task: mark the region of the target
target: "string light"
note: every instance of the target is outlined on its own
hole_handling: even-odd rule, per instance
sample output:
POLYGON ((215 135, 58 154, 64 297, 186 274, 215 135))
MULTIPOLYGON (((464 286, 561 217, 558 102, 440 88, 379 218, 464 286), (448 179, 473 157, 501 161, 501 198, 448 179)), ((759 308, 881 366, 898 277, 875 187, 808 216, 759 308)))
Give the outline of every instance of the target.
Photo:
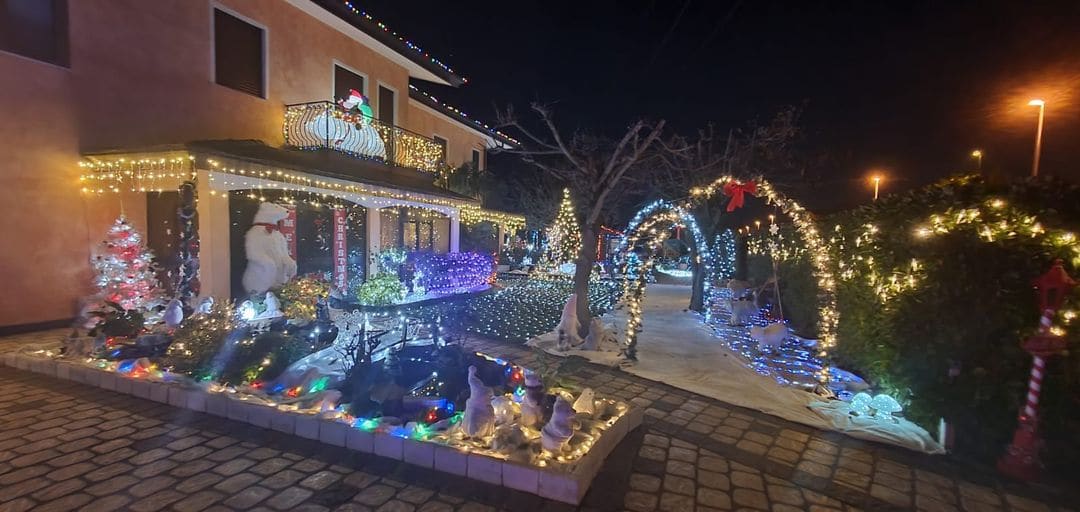
POLYGON ((268 189, 282 192, 289 203, 305 202, 315 207, 327 206, 341 200, 378 208, 416 204, 446 215, 458 215, 462 224, 471 225, 481 222, 491 222, 507 229, 517 229, 525 225, 525 216, 482 209, 473 202, 439 197, 341 180, 317 179, 282 169, 232 167, 212 158, 198 159, 193 155, 172 155, 163 158, 111 159, 92 157, 78 164, 84 170, 80 178, 83 192, 89 194, 119 193, 123 191, 138 192, 161 192, 174 190, 185 180, 196 179, 196 169, 209 169, 210 197, 228 197, 222 190, 250 190, 248 198, 261 201, 268 200, 264 193, 268 189))
POLYGON ((406 47, 422 56, 435 65, 454 75, 459 76, 464 84, 468 80, 464 77, 456 74, 453 69, 439 60, 433 57, 413 42, 395 32, 382 22, 377 20, 369 14, 355 6, 348 0, 344 0, 343 3, 350 11, 357 15, 362 17, 367 21, 373 24, 388 34, 402 42, 406 47))
MULTIPOLYGON (((818 287, 818 324, 820 332, 817 357, 825 360, 829 352, 837 343, 837 330, 839 315, 836 303, 836 278, 833 270, 835 266, 829 253, 829 247, 820 234, 812 215, 798 203, 781 195, 769 182, 757 177, 756 182, 759 196, 764 197, 767 203, 777 206, 791 221, 807 252, 818 287)), ((723 189, 724 185, 731 183, 739 185, 744 183, 731 176, 722 176, 709 185, 691 189, 691 197, 697 199, 707 199, 723 189)), ((829 381, 829 370, 826 365, 818 373, 818 379, 823 385, 829 381)))
POLYGON ((623 294, 627 301, 628 317, 626 344, 623 352, 632 361, 636 356, 637 333, 642 323, 641 303, 644 297, 645 288, 655 264, 655 256, 668 236, 668 230, 672 227, 687 226, 693 238, 694 264, 702 266, 704 307, 707 321, 710 314, 711 284, 714 279, 713 268, 714 256, 694 217, 686 206, 681 206, 660 199, 647 205, 637 212, 628 224, 615 250, 616 263, 621 264, 624 277, 623 294), (648 256, 642 261, 638 261, 633 251, 644 239, 646 243, 648 256))
POLYGON ((556 217, 553 224, 547 231, 547 249, 545 253, 545 259, 548 264, 555 266, 576 262, 581 249, 581 229, 576 216, 569 189, 564 187, 562 200, 556 217))
POLYGON ((503 132, 492 127, 471 117, 466 113, 452 106, 442 102, 432 95, 411 84, 409 86, 410 90, 415 91, 420 94, 426 99, 443 109, 447 110, 471 123, 492 135, 505 140, 516 146, 520 145, 519 141, 503 132))

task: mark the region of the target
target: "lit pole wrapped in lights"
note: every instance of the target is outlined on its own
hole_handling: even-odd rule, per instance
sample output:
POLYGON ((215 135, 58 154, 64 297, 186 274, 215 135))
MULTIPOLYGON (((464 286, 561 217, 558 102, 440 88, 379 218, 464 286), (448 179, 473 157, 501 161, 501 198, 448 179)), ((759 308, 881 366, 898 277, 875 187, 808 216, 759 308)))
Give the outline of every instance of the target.
MULTIPOLYGON (((818 287, 818 308, 820 335, 817 357, 827 359, 830 350, 837 344, 837 330, 839 315, 836 303, 836 280, 834 272, 835 265, 830 258, 827 243, 823 240, 812 215, 799 204, 777 192, 770 183, 760 178, 750 181, 741 181, 732 176, 722 176, 706 187, 696 187, 691 190, 691 199, 706 199, 728 188, 745 186, 750 183, 756 183, 757 189, 756 194, 777 207, 791 219, 797 233, 802 240, 808 255, 818 287)), ((829 379, 829 366, 822 366, 817 376, 819 383, 826 384, 829 379)))

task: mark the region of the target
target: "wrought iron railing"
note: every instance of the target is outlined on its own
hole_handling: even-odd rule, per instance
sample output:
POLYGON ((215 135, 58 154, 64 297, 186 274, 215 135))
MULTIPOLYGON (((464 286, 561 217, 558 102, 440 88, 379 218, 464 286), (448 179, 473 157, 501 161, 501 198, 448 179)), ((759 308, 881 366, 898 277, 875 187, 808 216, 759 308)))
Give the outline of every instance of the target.
POLYGON ((329 101, 287 105, 284 124, 285 141, 287 145, 304 149, 328 148, 358 157, 376 159, 400 166, 432 172, 436 171, 444 157, 442 146, 431 139, 365 115, 357 111, 348 111, 329 101))

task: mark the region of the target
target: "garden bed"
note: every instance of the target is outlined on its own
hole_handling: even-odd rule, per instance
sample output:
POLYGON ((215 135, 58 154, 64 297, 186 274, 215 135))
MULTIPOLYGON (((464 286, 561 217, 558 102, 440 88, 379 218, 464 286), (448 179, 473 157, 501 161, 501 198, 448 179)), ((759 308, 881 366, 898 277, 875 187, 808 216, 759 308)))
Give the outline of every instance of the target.
MULTIPOLYGON (((333 404, 336 391, 310 389, 300 398, 285 395, 271 396, 251 386, 229 386, 207 381, 199 382, 180 374, 160 370, 147 360, 109 361, 87 357, 65 358, 53 349, 37 349, 30 353, 7 353, 0 361, 7 366, 69 380, 258 426, 360 452, 373 454, 577 505, 608 455, 627 433, 641 424, 641 411, 621 402, 598 397, 581 397, 592 392, 584 389, 576 398, 566 389, 551 388, 556 398, 555 411, 542 429, 522 425, 525 416, 520 413, 526 389, 521 385, 508 394, 497 394, 491 401, 505 407, 495 415, 504 419, 487 434, 467 436, 460 412, 430 425, 380 417, 356 418, 333 404), (549 450, 541 446, 547 442, 547 428, 573 398, 574 409, 588 409, 560 418, 573 426, 573 433, 559 450, 549 450), (499 439, 511 439, 511 450, 498 446, 499 439), (512 430, 521 434, 503 435, 512 430)), ((505 361, 476 354, 505 369, 515 382, 524 370, 505 361)))

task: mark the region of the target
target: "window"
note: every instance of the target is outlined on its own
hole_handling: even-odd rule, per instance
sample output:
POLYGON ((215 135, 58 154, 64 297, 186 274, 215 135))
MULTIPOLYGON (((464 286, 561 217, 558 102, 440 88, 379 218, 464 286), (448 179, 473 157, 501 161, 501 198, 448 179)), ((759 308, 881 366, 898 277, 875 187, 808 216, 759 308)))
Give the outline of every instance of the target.
POLYGON ((334 65, 334 95, 332 99, 335 102, 349 97, 350 90, 355 90, 366 95, 365 90, 365 79, 363 76, 353 72, 339 65, 334 65))
POLYGON ((0 50, 9 52, 33 59, 63 66, 69 66, 68 41, 68 13, 66 0, 0 0, 0 50))
POLYGON ((222 11, 214 9, 214 38, 215 80, 217 84, 260 97, 264 97, 264 30, 222 11))
POLYGON ((472 156, 471 162, 474 169, 478 171, 482 169, 481 150, 473 149, 471 154, 472 156))
POLYGON ((395 125, 395 95, 394 91, 385 87, 380 85, 378 89, 378 109, 378 119, 389 125, 395 125))
POLYGON ((448 143, 447 139, 441 137, 437 135, 433 135, 433 139, 435 143, 441 146, 442 150, 442 154, 439 162, 444 164, 447 163, 447 151, 448 143))

